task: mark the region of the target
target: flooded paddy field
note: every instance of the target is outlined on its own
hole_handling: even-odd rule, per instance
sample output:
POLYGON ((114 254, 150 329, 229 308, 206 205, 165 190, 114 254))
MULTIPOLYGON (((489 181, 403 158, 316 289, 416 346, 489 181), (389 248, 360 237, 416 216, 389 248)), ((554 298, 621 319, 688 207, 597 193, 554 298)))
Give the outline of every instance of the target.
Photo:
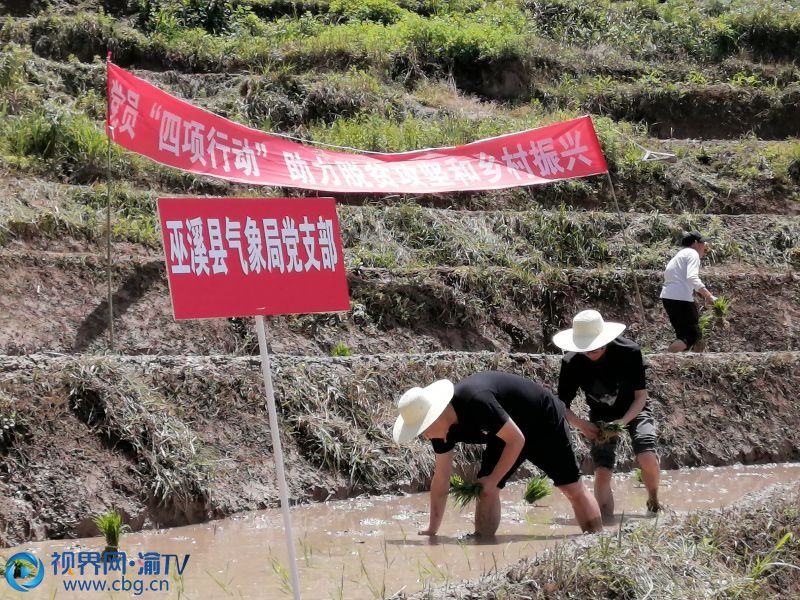
MULTIPOLYGON (((292 514, 303 598, 365 599, 389 597, 401 591, 406 594, 498 572, 521 559, 581 536, 567 502, 557 492, 532 506, 523 502, 524 481, 509 484, 502 494, 503 518, 497 536, 491 540, 478 540, 468 537, 472 529, 472 510, 449 507, 438 536, 429 539, 416 533, 427 525, 428 494, 366 497, 293 507, 292 514)), ((291 598, 281 512, 276 509, 245 513, 232 518, 195 525, 124 535, 120 548, 130 558, 149 552, 189 557, 181 578, 165 576, 170 591, 142 592, 142 597, 221 598, 291 598)), ((777 483, 791 483, 800 480, 800 463, 682 469, 663 472, 661 499, 669 511, 680 513, 725 507, 750 494, 777 483)), ((63 582, 71 576, 53 575, 51 554, 57 552, 103 551, 101 538, 32 542, 8 551, 30 551, 43 560, 47 570, 42 586, 25 594, 8 592, 2 598, 82 598, 104 595, 64 591, 63 582)), ((655 522, 644 510, 646 492, 630 473, 615 476, 616 522, 606 530, 617 531, 619 522, 655 522)), ((130 597, 131 592, 110 595, 114 597, 130 597)))

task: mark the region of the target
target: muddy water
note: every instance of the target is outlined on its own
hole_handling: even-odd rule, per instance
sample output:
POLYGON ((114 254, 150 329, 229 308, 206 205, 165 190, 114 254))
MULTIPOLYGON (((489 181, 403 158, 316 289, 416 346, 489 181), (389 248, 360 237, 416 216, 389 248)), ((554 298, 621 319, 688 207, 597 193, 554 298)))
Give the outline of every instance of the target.
MULTIPOLYGON (((431 586, 486 574, 580 534, 568 505, 557 491, 532 507, 521 500, 525 484, 515 482, 502 491, 503 519, 494 542, 484 544, 464 537, 472 531, 472 510, 449 507, 438 537, 432 538, 417 536, 417 531, 427 525, 427 494, 362 498, 292 508, 303 599, 358 599, 381 598, 402 590, 410 593, 431 586)), ((168 576, 170 592, 144 592, 143 596, 198 599, 229 598, 292 598, 284 581, 289 581, 281 515, 278 510, 266 510, 201 525, 130 534, 123 537, 122 550, 135 557, 144 552, 191 554, 181 581, 168 576)), ((661 500, 671 509, 682 512, 726 506, 749 493, 776 483, 796 481, 800 476, 800 463, 677 470, 663 473, 661 500)), ((47 569, 44 582, 32 592, 15 594, 0 580, 0 598, 73 598, 130 597, 133 593, 65 592, 62 582, 69 577, 52 575, 51 552, 103 550, 100 538, 85 539, 35 543, 0 553, 6 558, 14 551, 30 551, 42 558, 47 569)), ((645 520, 645 490, 628 474, 617 474, 614 483, 617 517, 624 511, 625 520, 645 520)))

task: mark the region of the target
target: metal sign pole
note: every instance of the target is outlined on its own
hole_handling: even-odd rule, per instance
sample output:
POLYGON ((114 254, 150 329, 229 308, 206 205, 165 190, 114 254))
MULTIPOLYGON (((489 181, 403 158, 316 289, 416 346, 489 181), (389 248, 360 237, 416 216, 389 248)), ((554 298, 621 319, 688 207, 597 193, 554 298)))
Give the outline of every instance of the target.
POLYGON ((297 567, 295 546, 289 507, 288 490, 285 476, 283 455, 281 446, 270 364, 266 341, 266 328, 263 316, 255 316, 256 326, 266 395, 273 449, 274 458, 276 466, 280 500, 289 557, 292 586, 295 600, 300 600, 300 587, 297 567))
MULTIPOLYGON (((112 271, 113 267, 112 263, 111 240, 111 218, 112 184, 111 157, 112 156, 111 137, 108 137, 107 158, 107 200, 106 223, 107 269, 107 296, 108 308, 109 350, 114 351, 113 303, 112 282, 112 271)), ((113 128, 109 127, 113 131, 113 128)))

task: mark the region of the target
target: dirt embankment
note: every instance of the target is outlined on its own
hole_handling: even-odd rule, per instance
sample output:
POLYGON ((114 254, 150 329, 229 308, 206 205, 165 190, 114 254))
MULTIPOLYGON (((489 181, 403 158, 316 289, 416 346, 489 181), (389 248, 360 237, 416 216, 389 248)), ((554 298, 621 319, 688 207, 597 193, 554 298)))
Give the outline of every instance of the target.
MULTIPOLYGON (((91 515, 112 506, 122 510, 133 528, 184 524, 275 504, 277 491, 259 368, 256 359, 227 357, 122 357, 33 355, 25 357, 0 356, 0 409, 10 425, 0 438, 0 543, 10 545, 27 540, 92 534, 91 515)), ((551 386, 557 378, 558 357, 499 353, 442 353, 417 355, 390 354, 339 359, 275 356, 273 366, 291 496, 301 501, 358 494, 418 490, 428 485, 433 454, 419 442, 402 449, 392 443, 390 433, 397 396, 409 387, 445 376, 456 380, 478 370, 493 368, 524 374, 551 386)), ((800 352, 686 356, 651 355, 649 392, 659 424, 663 467, 794 460, 800 457, 800 423, 794 400, 800 372, 800 352)), ((631 466, 627 448, 620 466, 631 466)))

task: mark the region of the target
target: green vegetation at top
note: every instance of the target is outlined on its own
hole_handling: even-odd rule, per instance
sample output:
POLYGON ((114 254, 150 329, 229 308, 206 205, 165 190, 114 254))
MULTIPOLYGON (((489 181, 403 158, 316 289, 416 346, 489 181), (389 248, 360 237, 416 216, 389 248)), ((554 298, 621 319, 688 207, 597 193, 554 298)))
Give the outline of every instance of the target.
MULTIPOLYGON (((376 151, 400 151, 457 144, 592 113, 622 208, 641 210, 723 212, 794 212, 800 186, 800 83, 797 2, 652 1, 583 3, 572 0, 544 2, 453 0, 266 1, 130 0, 126 2, 57 2, 53 10, 38 1, 0 22, 0 169, 76 185, 102 181, 108 172, 131 187, 190 194, 238 195, 271 194, 168 169, 112 146, 109 154, 102 125, 105 113, 104 57, 109 48, 123 66, 153 70, 139 74, 166 90, 225 117, 265 131, 285 132, 322 143, 376 151), (678 154, 677 165, 641 162, 642 146, 678 154), (740 138, 730 144, 719 142, 665 144, 651 137, 740 138)), ((611 191, 601 177, 557 183, 536 190, 535 200, 542 205, 608 206, 611 191)), ((532 201, 527 189, 448 197, 448 204, 470 208, 521 207, 532 201)), ((137 233, 141 239, 152 239, 152 229, 137 233)))
POLYGON ((54 14, 42 4, 31 6, 32 20, 10 20, 3 26, 2 37, 19 40, 47 37, 49 44, 39 44, 37 51, 54 58, 103 56, 105 47, 116 49, 122 61, 149 60, 207 70, 223 70, 273 62, 278 57, 303 63, 338 62, 378 63, 396 70, 469 67, 476 60, 526 57, 553 47, 553 43, 584 49, 602 44, 628 58, 648 61, 677 60, 718 61, 745 51, 755 60, 782 61, 800 59, 800 13, 796 2, 775 0, 749 1, 638 0, 629 2, 564 0, 534 2, 458 0, 352 0, 310 1, 130 0, 113 16, 103 14, 102 2, 80 4, 98 6, 96 14, 75 10, 54 14))

